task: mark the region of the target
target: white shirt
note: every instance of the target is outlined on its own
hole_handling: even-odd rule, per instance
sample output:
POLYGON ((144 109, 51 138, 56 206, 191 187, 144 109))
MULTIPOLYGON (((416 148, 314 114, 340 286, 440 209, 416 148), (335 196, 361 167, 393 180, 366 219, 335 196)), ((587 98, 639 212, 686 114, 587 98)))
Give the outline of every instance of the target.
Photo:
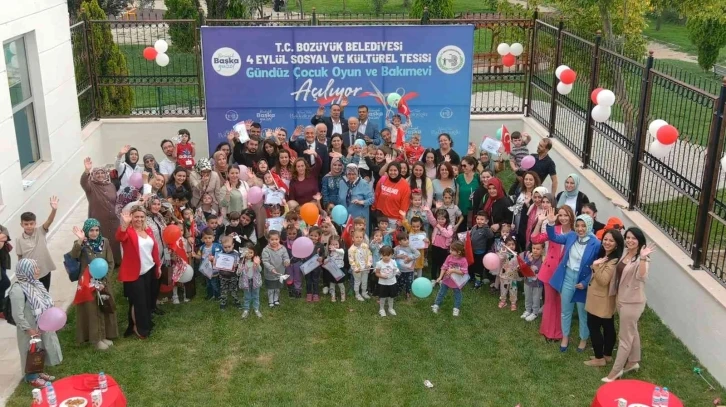
MULTIPOLYGON (((307 145, 308 145, 308 149, 314 151, 316 150, 315 145, 315 143, 310 143, 306 141, 307 145)), ((315 165, 315 155, 311 154, 310 156, 309 154, 310 160, 310 162, 311 166, 315 165)))
POLYGON ((167 176, 172 174, 176 167, 176 161, 171 161, 167 156, 165 159, 160 162, 159 163, 159 172, 164 175, 168 175, 167 176))
POLYGON ((333 123, 333 128, 331 134, 336 134, 334 133, 342 134, 343 132, 342 127, 342 123, 343 122, 339 121, 336 123, 331 117, 332 125, 333 123))
POLYGON ((362 133, 360 134, 365 134, 367 125, 367 121, 365 122, 360 122, 359 125, 358 132, 362 133))
POLYGON ((573 197, 567 197, 565 203, 565 205, 569 206, 576 214, 576 206, 577 196, 573 197))
POLYGON ((379 277, 378 284, 383 285, 392 285, 396 284, 396 276, 399 272, 398 266, 392 258, 389 262, 385 262, 382 260, 376 263, 375 268, 383 275, 388 275, 388 278, 379 277))
POLYGON ((138 236, 138 240, 140 260, 141 265, 140 270, 140 275, 146 274, 155 264, 153 257, 152 252, 154 245, 154 241, 149 235, 145 238, 138 236))

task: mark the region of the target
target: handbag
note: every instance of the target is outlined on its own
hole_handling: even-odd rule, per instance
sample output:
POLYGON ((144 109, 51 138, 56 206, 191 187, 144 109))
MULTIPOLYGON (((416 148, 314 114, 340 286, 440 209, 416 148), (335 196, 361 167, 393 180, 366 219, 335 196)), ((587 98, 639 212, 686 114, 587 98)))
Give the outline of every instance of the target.
POLYGON ((28 374, 42 373, 44 370, 46 351, 43 349, 38 347, 36 341, 31 341, 29 349, 27 353, 26 361, 25 366, 25 373, 28 374))
POLYGON ((121 174, 119 175, 118 171, 116 169, 112 169, 109 173, 110 178, 111 182, 114 186, 117 191, 121 189, 120 188, 121 179, 125 173, 126 169, 125 165, 124 168, 121 174))
POLYGON ((104 289, 99 292, 99 295, 105 295, 109 298, 103 299, 99 298, 99 307, 102 313, 107 314, 114 314, 116 311, 116 307, 115 302, 105 286, 104 289))
MULTIPOLYGON (((79 279, 81 271, 81 265, 80 258, 77 259, 72 256, 70 251, 64 255, 63 264, 65 268, 71 282, 75 282, 79 279)), ((86 253, 84 246, 81 249, 81 254, 86 254, 86 262, 90 264, 87 251, 86 253)))

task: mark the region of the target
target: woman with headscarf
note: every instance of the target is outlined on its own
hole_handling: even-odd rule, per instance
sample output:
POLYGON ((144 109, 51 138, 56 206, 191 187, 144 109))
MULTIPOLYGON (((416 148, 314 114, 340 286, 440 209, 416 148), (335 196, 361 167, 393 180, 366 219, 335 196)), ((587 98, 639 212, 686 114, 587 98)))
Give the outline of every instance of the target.
POLYGON ((96 219, 100 222, 100 230, 102 236, 107 236, 115 259, 121 259, 120 245, 115 238, 115 231, 118 227, 119 221, 116 204, 118 199, 117 192, 110 179, 109 171, 104 168, 93 168, 93 164, 91 158, 87 157, 84 161, 85 170, 81 176, 80 182, 81 186, 85 193, 88 203, 88 217, 96 219))
POLYGON ((101 235, 99 221, 90 217, 84 223, 82 228, 74 227, 73 232, 79 238, 74 243, 70 254, 74 258, 79 260, 81 272, 77 284, 77 288, 73 303, 76 307, 76 340, 78 344, 88 343, 92 344, 99 350, 106 350, 113 345, 112 339, 118 337, 117 317, 115 311, 107 308, 110 312, 104 312, 100 306, 101 302, 107 302, 113 305, 112 291, 109 286, 109 279, 105 277, 97 280, 91 276, 89 266, 94 259, 101 259, 107 263, 109 272, 114 269, 114 258, 108 239, 101 235))
POLYGON ((531 234, 531 228, 528 228, 530 222, 529 213, 534 201, 534 190, 541 185, 538 176, 535 172, 528 171, 523 177, 522 187, 518 192, 513 209, 515 230, 518 247, 523 250, 527 248, 529 240, 527 236, 531 234))
POLYGON ((191 207, 196 208, 201 205, 202 196, 206 193, 210 194, 213 200, 212 207, 216 212, 219 212, 219 202, 223 197, 223 182, 219 175, 212 170, 212 163, 207 158, 200 158, 195 165, 195 171, 191 172, 190 177, 190 182, 192 189, 192 198, 190 202, 191 207))
POLYGON ((35 374, 25 374, 26 361, 31 339, 39 337, 42 341, 35 345, 46 351, 45 366, 54 366, 60 364, 63 359, 61 348, 55 332, 44 332, 39 329, 37 321, 44 311, 54 306, 53 301, 49 293, 38 279, 40 268, 35 260, 27 259, 22 259, 17 264, 15 274, 17 282, 12 285, 8 295, 11 301, 12 315, 16 325, 16 331, 18 350, 20 354, 20 365, 24 380, 34 387, 39 388, 45 386, 46 381, 52 381, 56 378, 45 373, 35 374))
POLYGON ((339 194, 340 184, 343 183, 344 176, 343 171, 343 163, 339 157, 332 157, 330 165, 330 172, 324 176, 323 176, 321 184, 322 190, 322 201, 323 209, 330 213, 333 207, 339 204, 343 204, 345 202, 339 199, 339 194))
POLYGON ((562 310, 561 319, 563 338, 559 349, 563 352, 567 350, 574 306, 577 305, 579 323, 580 343, 577 348, 578 352, 584 352, 589 336, 585 306, 588 285, 592 276, 592 266, 601 248, 600 242, 592 232, 593 219, 588 215, 581 215, 576 218, 574 230, 564 234, 557 234, 553 225, 556 220, 556 214, 554 209, 550 209, 547 214, 549 224, 546 228, 549 240, 565 246, 562 259, 557 269, 550 280, 550 285, 560 293, 562 310))
POLYGON ((411 189, 406 179, 402 178, 401 173, 401 164, 397 162, 390 162, 388 166, 386 175, 382 176, 376 186, 374 201, 376 210, 380 211, 383 215, 390 219, 389 223, 392 228, 393 221, 403 220, 400 214, 401 210, 405 213, 409 210, 410 202, 411 189))
POLYGON ((143 156, 143 172, 148 173, 146 174, 152 175, 160 172, 159 165, 152 154, 147 154, 143 156))
POLYGON ((563 205, 567 205, 572 208, 576 215, 582 214, 582 204, 590 202, 586 194, 579 191, 580 179, 579 175, 572 173, 574 174, 569 174, 564 183, 564 190, 557 194, 556 198, 557 200, 557 207, 562 207, 563 205))
POLYGON ((226 181, 227 177, 227 173, 229 165, 227 156, 225 152, 220 150, 214 153, 211 163, 213 164, 212 168, 214 172, 216 172, 223 181, 226 181))
POLYGON ((140 157, 137 149, 132 147, 129 145, 125 145, 119 152, 115 164, 115 168, 117 172, 120 185, 119 191, 126 187, 130 178, 133 173, 143 173, 144 169, 143 165, 139 167, 138 162, 140 157))
POLYGON ((484 205, 483 209, 488 216, 492 230, 494 233, 498 232, 502 223, 506 223, 511 224, 513 220, 513 214, 511 208, 513 204, 510 198, 505 193, 501 180, 493 176, 487 183, 488 199, 484 205))
MULTIPOLYGON (((231 147, 229 142, 224 141, 219 143, 216 147, 213 156, 209 158, 212 162, 216 162, 217 154, 215 153, 220 152, 224 153, 226 161, 224 167, 225 169, 229 165, 233 163, 231 151, 231 147)), ((220 168, 222 168, 221 166, 220 164, 220 168)))
POLYGON ((359 176, 359 168, 354 164, 347 164, 345 171, 345 180, 341 181, 339 190, 338 201, 347 208, 348 214, 354 218, 361 217, 365 219, 366 225, 370 225, 369 219, 370 207, 374 202, 374 198, 372 184, 359 176))

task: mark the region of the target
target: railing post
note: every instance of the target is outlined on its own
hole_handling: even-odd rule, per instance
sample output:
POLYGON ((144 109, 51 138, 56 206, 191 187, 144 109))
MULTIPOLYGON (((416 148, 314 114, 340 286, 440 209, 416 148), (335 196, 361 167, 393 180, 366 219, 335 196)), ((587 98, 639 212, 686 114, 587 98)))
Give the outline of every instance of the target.
POLYGON ((630 167, 628 195, 628 204, 631 211, 635 206, 639 196, 639 191, 642 169, 642 161, 645 150, 648 112, 649 108, 652 89, 651 76, 651 71, 654 63, 653 52, 650 50, 641 81, 641 91, 638 109, 636 131, 635 138, 633 143, 634 147, 630 167))
POLYGON ((312 9, 311 25, 313 25, 313 26, 317 25, 317 20, 316 9, 314 6, 312 9))
MULTIPOLYGON (((592 149, 593 134, 595 123, 590 113, 594 107, 594 104, 589 96, 588 99, 586 113, 587 123, 583 140, 583 145, 582 149, 583 153, 582 160, 582 168, 588 168, 590 162, 592 149)), ((599 62, 600 55, 601 35, 601 31, 598 30, 596 34, 593 51, 592 65, 589 90, 588 95, 591 95, 593 91, 597 88, 599 82, 600 60, 599 62)))
MULTIPOLYGON (((204 108, 205 104, 203 85, 204 79, 202 74, 203 70, 201 54, 201 27, 206 25, 206 17, 203 9, 201 6, 198 10, 199 14, 199 26, 197 30, 195 30, 195 35, 199 35, 194 42, 199 45, 194 50, 196 58, 197 78, 197 88, 199 104, 199 116, 204 117, 206 112, 204 108)), ((190 107, 190 113, 193 111, 190 107)))
POLYGON ((698 213, 694 233, 694 241, 691 254, 691 257, 694 262, 691 268, 696 269, 700 268, 706 253, 710 231, 710 226, 708 220, 710 211, 715 200, 717 183, 713 181, 717 179, 721 142, 721 135, 724 122, 724 109, 726 105, 726 78, 724 78, 719 97, 716 102, 717 104, 711 124, 711 131, 707 147, 706 162, 703 171, 701 193, 699 197, 698 213))
POLYGON ((535 8, 532 21, 532 27, 528 51, 530 64, 527 77, 527 90, 524 102, 524 114, 526 118, 530 115, 532 92, 532 80, 534 71, 536 67, 535 61, 536 55, 536 40, 537 36, 536 34, 538 13, 538 9, 535 8))
POLYGON ((557 97, 557 87, 558 79, 555 73, 556 68, 561 64, 562 56, 562 43, 564 22, 561 17, 558 26, 557 41, 555 59, 552 80, 551 100, 550 113, 548 132, 548 137, 553 137, 555 132, 556 113, 557 103, 556 99, 557 97))
POLYGON ((428 7, 424 7, 424 8, 421 19, 421 25, 425 25, 429 23, 429 14, 428 7))

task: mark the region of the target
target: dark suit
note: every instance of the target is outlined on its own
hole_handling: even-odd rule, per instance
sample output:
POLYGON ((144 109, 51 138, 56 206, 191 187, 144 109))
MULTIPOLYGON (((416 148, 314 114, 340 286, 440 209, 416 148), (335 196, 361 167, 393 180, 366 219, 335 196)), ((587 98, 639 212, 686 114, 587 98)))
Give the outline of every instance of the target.
MULTIPOLYGON (((329 141, 332 136, 333 124, 331 117, 327 116, 320 116, 316 115, 311 118, 311 124, 314 125, 321 123, 325 124, 327 128, 326 136, 329 141)), ((342 133, 348 132, 348 124, 346 120, 341 113, 340 120, 342 129, 342 133)))
POLYGON ((363 133, 357 132, 353 134, 349 131, 342 134, 343 144, 347 147, 351 147, 349 146, 356 141, 354 140, 363 139, 363 141, 365 136, 363 133), (351 142, 351 137, 352 139, 352 143, 351 142))
MULTIPOLYGON (((378 126, 372 122, 370 118, 369 118, 366 125, 364 135, 370 138, 373 144, 377 146, 381 145, 382 141, 379 131, 378 126)), ((360 127, 359 130, 360 132, 360 127)))
MULTIPOLYGON (((321 159, 322 163, 322 167, 320 173, 320 177, 326 175, 329 171, 329 166, 330 160, 327 146, 316 141, 314 141, 315 149, 316 152, 321 159)), ((309 148, 307 141, 302 137, 290 143, 290 147, 297 152, 299 158, 305 158, 309 165, 310 163, 309 156, 306 156, 303 152, 309 148)))

